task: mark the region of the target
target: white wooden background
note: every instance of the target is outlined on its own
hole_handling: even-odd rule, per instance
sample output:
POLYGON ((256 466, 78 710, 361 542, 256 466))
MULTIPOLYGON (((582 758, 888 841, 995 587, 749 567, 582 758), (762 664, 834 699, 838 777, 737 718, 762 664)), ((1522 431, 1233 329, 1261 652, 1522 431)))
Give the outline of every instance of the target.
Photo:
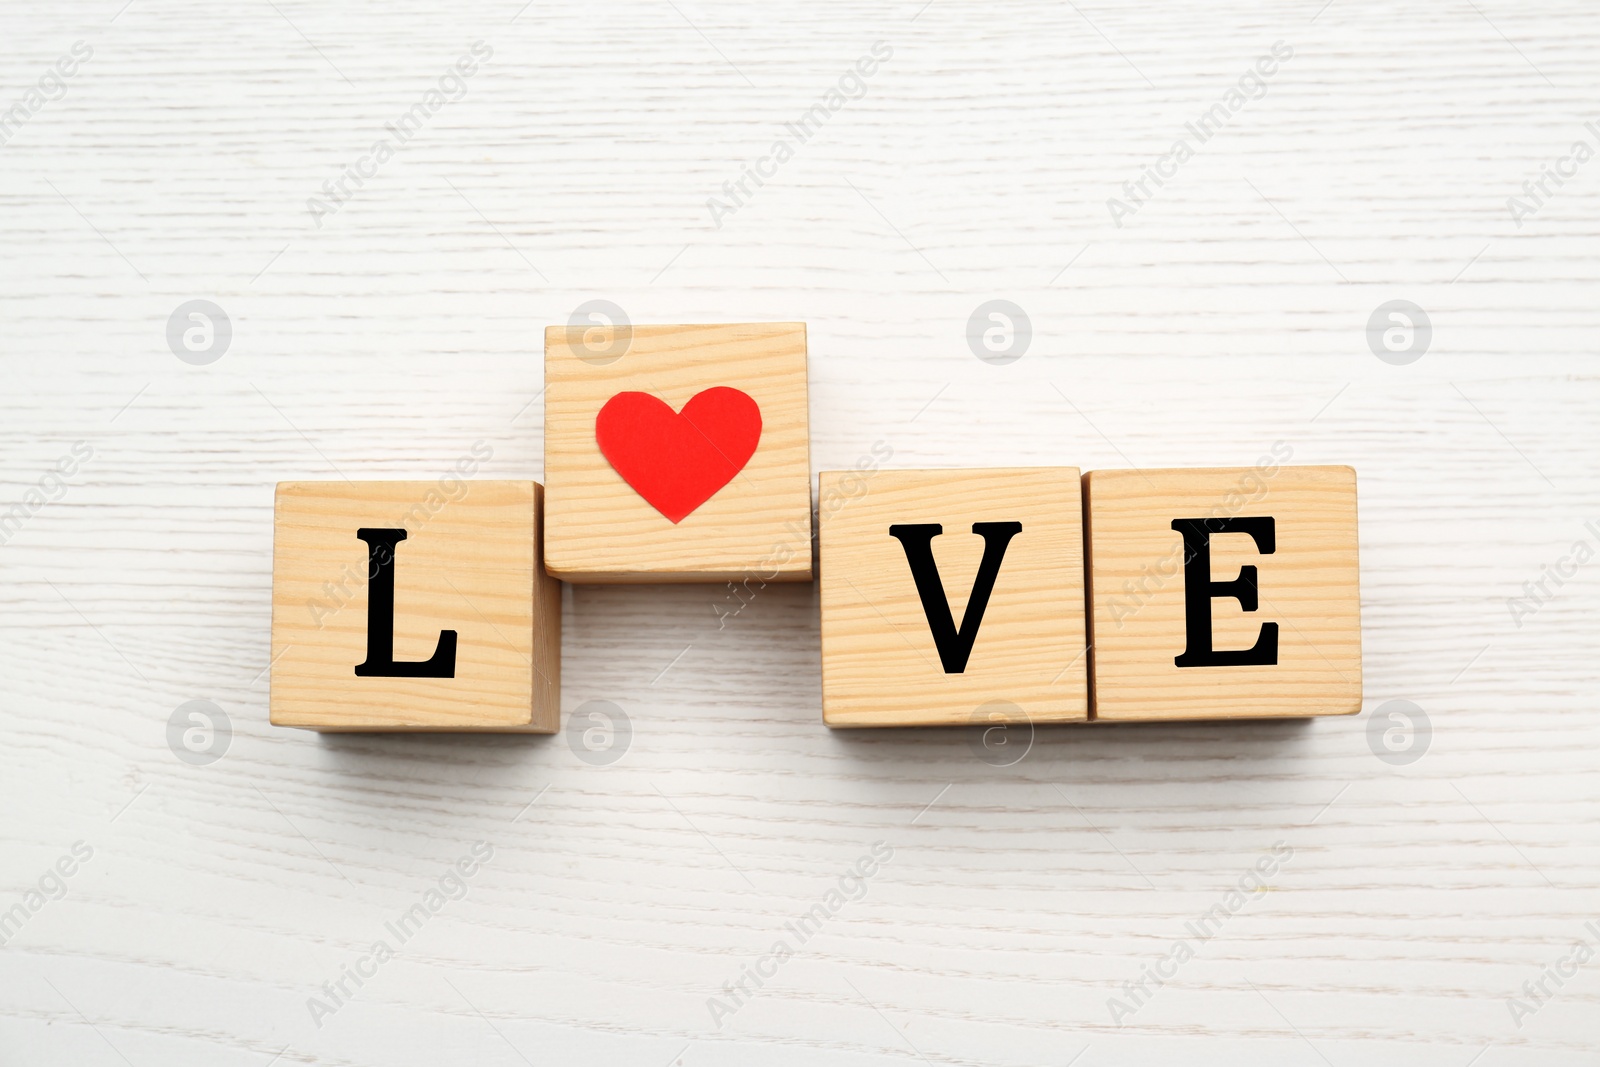
POLYGON ((21 500, 79 440, 94 454, 0 549, 0 909, 14 907, 79 839, 94 856, 0 948, 0 1063, 77 1065, 790 1064, 1593 1064, 1600 1044, 1600 954, 1520 1020, 1507 1000, 1600 937, 1600 731, 1596 710, 1600 562, 1589 562, 1518 626, 1506 604, 1600 521, 1599 205, 1590 161, 1519 229, 1505 203, 1599 119, 1600 12, 1584 1, 1163 3, 546 3, 16 2, 0 9, 0 109, 19 101, 79 39, 94 56, 0 148, 0 512, 21 500), (882 441, 898 465, 1239 465, 1286 441, 1298 463, 1351 463, 1360 471, 1367 714, 1331 722, 1042 729, 1020 763, 989 766, 960 729, 832 734, 820 725, 816 589, 771 588, 719 630, 717 587, 573 588, 565 608, 563 709, 609 699, 632 719, 632 746, 610 767, 582 763, 564 738, 320 737, 266 723, 272 489, 277 479, 435 477, 480 439, 495 450, 480 477, 541 476, 541 330, 595 297, 617 301, 636 322, 798 319, 810 324, 813 464, 846 467, 882 441), (494 49, 467 89, 319 228, 305 207, 479 39, 494 49), (894 55, 764 188, 716 229, 705 203, 881 39, 894 55), (306 1005, 480 839, 495 855, 455 899, 320 1028, 306 1005), (706 1004, 880 839, 895 855, 749 1003, 716 1026, 706 1004), (1279 39, 1295 52, 1253 100, 1120 229, 1105 207, 1279 39), (1135 1014, 1114 1020, 1110 1004, 1278 841, 1294 858, 1135 1014), (996 296, 1026 308, 1035 336, 1021 360, 994 367, 968 351, 967 316, 996 296), (1431 314, 1432 347, 1408 367, 1376 359, 1365 334, 1374 307, 1403 297, 1431 314), (233 322, 232 346, 208 367, 177 360, 164 335, 174 307, 214 299, 233 322), (194 767, 168 749, 167 719, 189 699, 213 700, 233 723, 224 758, 194 767), (1394 767, 1368 746, 1370 710, 1393 698, 1417 702, 1434 727, 1421 760, 1394 767))

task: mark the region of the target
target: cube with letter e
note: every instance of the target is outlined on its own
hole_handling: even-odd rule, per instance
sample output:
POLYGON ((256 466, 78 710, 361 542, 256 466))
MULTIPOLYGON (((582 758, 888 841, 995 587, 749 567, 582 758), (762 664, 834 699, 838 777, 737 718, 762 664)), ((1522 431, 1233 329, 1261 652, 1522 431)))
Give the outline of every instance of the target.
POLYGON ((1361 636, 1355 472, 1347 466, 1284 466, 1264 462, 1256 467, 1093 471, 1084 478, 1090 614, 1092 717, 1100 721, 1296 717, 1355 713, 1361 706, 1361 636))

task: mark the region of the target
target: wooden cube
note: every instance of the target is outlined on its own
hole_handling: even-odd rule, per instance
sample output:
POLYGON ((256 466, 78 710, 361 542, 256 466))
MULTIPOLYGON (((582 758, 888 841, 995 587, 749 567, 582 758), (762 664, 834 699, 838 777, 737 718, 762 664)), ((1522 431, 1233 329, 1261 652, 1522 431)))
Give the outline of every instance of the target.
POLYGON ((765 582, 810 580, 812 569, 806 346, 804 323, 617 326, 597 342, 595 329, 552 326, 546 330, 545 458, 548 511, 545 565, 550 574, 573 582, 674 582, 739 580, 754 576, 765 582))
POLYGON ((560 583, 546 575, 541 565, 542 488, 531 481, 468 481, 450 476, 437 482, 287 482, 278 484, 275 509, 270 717, 273 724, 327 731, 477 731, 551 733, 559 729, 560 583))
POLYGON ((1093 718, 1115 721, 1293 717, 1356 713, 1362 698, 1356 483, 1354 470, 1343 466, 1286 467, 1265 460, 1255 468, 1093 471, 1084 478, 1091 619, 1091 678, 1093 718))
POLYGON ((1076 468, 823 472, 819 497, 823 718, 830 727, 957 725, 1021 719, 1034 723, 1085 721, 1087 714, 1081 480, 1076 468))

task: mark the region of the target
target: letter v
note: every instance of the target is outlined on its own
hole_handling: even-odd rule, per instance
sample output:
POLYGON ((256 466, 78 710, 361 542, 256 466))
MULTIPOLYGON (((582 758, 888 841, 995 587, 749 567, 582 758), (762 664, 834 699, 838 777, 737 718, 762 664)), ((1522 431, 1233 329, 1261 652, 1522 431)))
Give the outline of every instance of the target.
POLYGON ((932 538, 943 533, 941 524, 897 524, 889 526, 889 535, 901 541, 945 674, 959 674, 964 672, 1005 553, 1011 539, 1023 530, 1020 521, 973 523, 972 532, 984 538, 985 548, 959 630, 955 626, 944 588, 931 548, 932 538))

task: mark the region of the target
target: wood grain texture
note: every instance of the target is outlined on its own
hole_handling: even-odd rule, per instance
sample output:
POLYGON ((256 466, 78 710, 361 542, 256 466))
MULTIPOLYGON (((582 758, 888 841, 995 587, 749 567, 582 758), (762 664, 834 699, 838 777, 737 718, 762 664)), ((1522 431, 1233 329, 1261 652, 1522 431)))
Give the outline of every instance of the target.
POLYGON ((1092 716, 1111 721, 1290 717, 1357 713, 1362 707, 1361 633, 1356 474, 1350 467, 1286 467, 1272 458, 1251 467, 1088 472, 1084 482, 1091 636, 1092 716), (1191 648, 1187 631, 1188 582, 1234 583, 1244 580, 1244 568, 1252 568, 1253 603, 1221 592, 1207 601, 1210 643, 1191 648), (1177 662, 1189 654, 1251 650, 1264 640, 1271 644, 1271 662, 1189 665, 1177 662), (1208 532, 1203 555, 1172 524, 1185 519, 1203 519, 1208 532), (1262 519, 1272 523, 1263 544, 1242 530, 1222 530, 1222 522, 1262 519), (1191 550, 1197 562, 1208 560, 1209 580, 1189 564, 1191 550))
POLYGON ((81 839, 94 855, 0 950, 0 1059, 30 1064, 384 1067, 485 1064, 1066 1067, 1273 1063, 1325 1067, 1593 1067, 1600 974, 1591 962, 1519 1026, 1506 1004, 1589 935, 1600 876, 1599 562, 1544 579, 1600 519, 1599 174, 1593 160, 1518 229, 1506 200, 1568 151, 1596 109, 1600 18, 1588 0, 1456 4, 1175 2, 640 4, 201 3, 0 4, 0 102, 10 107, 82 38, 95 56, 0 149, 0 514, 43 484, 40 505, 0 548, 0 908, 9 909, 81 839), (563 715, 607 699, 631 717, 631 746, 607 767, 582 761, 564 736, 322 735, 268 725, 273 485, 280 480, 436 480, 479 441, 492 450, 477 478, 542 479, 542 332, 600 296, 641 322, 802 321, 808 324, 812 469, 1075 465, 1085 469, 1250 465, 1282 440, 1293 464, 1349 464, 1360 473, 1364 714, 1310 721, 1040 727, 1026 759, 1000 769, 975 757, 967 730, 830 731, 821 725, 817 586, 573 586, 563 601, 563 715), (1105 207, 1281 38, 1295 53, 1252 101, 1119 229, 1105 207), (494 857, 345 1007, 316 1026, 306 1005, 482 839, 494 857), (881 839, 895 854, 749 1003, 717 1026, 706 1007, 881 839), (854 98, 717 229, 705 206, 882 39, 893 51, 854 98), (467 88, 318 226, 306 210, 480 38, 494 50, 467 88), (1131 1017, 1108 1008, 1281 840, 1294 856, 1131 1017), (164 332, 176 306, 212 298, 233 318, 232 347, 208 367, 175 359, 164 332), (1378 305, 1404 297, 1432 316, 1432 346, 1408 367, 1375 358, 1365 328, 1378 305), (225 756, 198 768, 168 748, 168 719, 192 698, 212 699, 233 721, 225 756), (973 358, 967 319, 997 295, 1027 310, 1032 343, 1005 367, 973 358), (1399 698, 1423 708, 1432 732, 1402 730, 1380 708, 1399 698), (1408 765, 1374 755, 1372 724, 1410 744, 1408 765), (89 454, 60 485, 49 477, 80 441, 89 454))
POLYGON ((477 466, 465 464, 436 482, 288 482, 277 485, 274 521, 270 719, 274 725, 329 731, 442 730, 553 733, 559 728, 560 644, 560 582, 546 575, 541 564, 543 491, 538 482, 468 481, 461 476, 477 466), (393 657, 396 662, 427 661, 441 645, 444 630, 456 634, 449 677, 361 677, 353 668, 369 660, 369 607, 374 555, 380 555, 356 535, 363 528, 403 529, 407 536, 395 544, 389 569, 393 588, 393 657))
POLYGON ((823 719, 832 728, 1079 722, 1087 718, 1082 507, 1079 470, 1060 468, 821 472, 818 499, 841 503, 819 508, 820 623, 823 719), (953 671, 940 654, 903 545, 889 530, 901 524, 937 524, 942 530, 929 541, 952 626, 963 636, 973 634, 967 657, 953 671), (1021 530, 1008 538, 981 619, 968 618, 969 607, 988 541, 972 527, 989 522, 1020 522, 1021 530))
MULTIPOLYGON (((812 567, 806 329, 803 323, 735 323, 712 325, 636 325, 619 327, 598 339, 582 327, 548 326, 545 332, 545 468, 549 494, 546 565, 551 574, 572 582, 773 582, 810 580, 812 567), (636 391, 661 399, 676 413, 700 393, 718 387, 739 389, 754 400, 760 412, 761 434, 754 452, 726 485, 677 523, 648 503, 612 466, 596 441, 596 416, 618 393, 636 391)), ((714 440, 711 448, 732 465, 714 440)))

